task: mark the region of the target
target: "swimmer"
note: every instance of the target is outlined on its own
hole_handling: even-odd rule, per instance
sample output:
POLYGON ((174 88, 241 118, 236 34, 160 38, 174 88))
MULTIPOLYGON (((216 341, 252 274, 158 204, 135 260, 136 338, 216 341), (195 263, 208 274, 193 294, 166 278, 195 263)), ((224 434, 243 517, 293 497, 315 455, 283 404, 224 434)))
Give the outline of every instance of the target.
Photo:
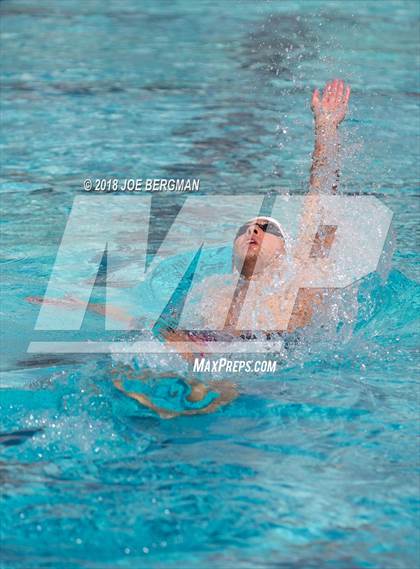
MULTIPOLYGON (((240 274, 234 286, 220 287, 205 299, 198 312, 204 317, 206 329, 220 330, 233 336, 241 335, 243 330, 251 331, 258 323, 258 330, 295 332, 307 326, 324 303, 324 290, 309 288, 303 289, 296 285, 307 273, 305 249, 310 238, 311 254, 325 259, 325 270, 328 270, 328 253, 334 240, 335 227, 327 226, 313 237, 308 230, 317 212, 316 196, 327 193, 333 194, 337 192, 339 179, 338 156, 339 147, 338 128, 346 115, 351 90, 342 80, 336 79, 327 83, 322 94, 316 88, 312 96, 311 106, 315 121, 315 146, 312 158, 309 189, 304 209, 301 236, 292 253, 292 266, 287 253, 288 244, 287 236, 279 222, 272 218, 260 216, 247 221, 238 230, 233 245, 233 267, 240 274), (290 283, 274 294, 275 281, 288 271, 291 275, 290 283), (245 309, 247 305, 258 309, 255 321, 245 309), (283 309, 289 302, 292 316, 285 321, 283 309), (290 293, 294 290, 299 290, 296 298, 290 293)), ((168 410, 164 406, 155 404, 146 389, 135 390, 133 382, 126 386, 120 378, 115 380, 114 385, 126 394, 165 418, 186 414, 193 414, 211 412, 235 398, 238 393, 233 385, 217 381, 212 388, 194 380, 183 380, 185 385, 175 392, 185 401, 187 409, 168 410)), ((166 342, 182 342, 189 347, 180 354, 189 362, 202 353, 201 346, 207 342, 209 336, 168 328, 162 332, 166 342)), ((107 307, 108 314, 130 326, 134 318, 118 308, 107 307)), ((76 299, 68 298, 63 301, 57 300, 46 301, 71 308, 83 304, 76 299)), ((87 308, 96 313, 105 314, 105 305, 91 304, 87 308)), ((199 285, 204 292, 212 289, 211 276, 199 285)), ((44 302, 41 297, 29 297, 28 301, 38 303, 44 302)), ((146 385, 144 378, 137 378, 141 387, 146 385)))
MULTIPOLYGON (((233 267, 239 274, 239 279, 234 277, 235 284, 223 287, 215 285, 214 278, 205 279, 199 286, 204 296, 193 316, 202 315, 205 328, 212 330, 220 330, 233 336, 242 335, 245 328, 251 331, 256 325, 250 314, 258 307, 257 322, 259 330, 296 332, 310 324, 316 312, 325 303, 325 290, 312 288, 300 288, 299 284, 303 277, 307 283, 311 279, 305 261, 308 256, 308 243, 310 247, 310 254, 323 260, 324 270, 328 271, 328 253, 335 238, 335 227, 326 226, 314 235, 309 231, 317 214, 317 200, 310 199, 324 193, 336 193, 338 189, 339 170, 338 165, 338 127, 346 115, 351 89, 340 80, 335 80, 326 84, 322 96, 317 89, 313 93, 311 105, 315 120, 315 146, 311 168, 309 198, 305 202, 300 237, 292 253, 292 262, 287 254, 289 243, 285 232, 278 221, 270 217, 259 216, 246 222, 238 229, 233 246, 233 267), (275 283, 287 272, 291 273, 288 284, 276 290, 275 283), (290 302, 291 316, 285 320, 282 308, 290 302), (298 290, 297 297, 292 294, 292 290, 298 290), (247 311, 245 301, 252 309, 247 311), (226 317, 226 306, 230 307, 226 317)), ((182 342, 190 348, 179 353, 183 358, 190 362, 201 355, 202 345, 212 338, 212 333, 197 334, 168 328, 163 332, 167 342, 182 342)), ((226 382, 219 389, 219 400, 225 404, 237 397, 236 387, 226 382)), ((192 394, 196 388, 197 401, 205 401, 211 391, 209 386, 195 384, 192 388, 192 394)), ((141 403, 153 409, 151 400, 142 395, 141 403)), ((214 400, 206 409, 210 412, 216 410, 214 400)), ((192 414, 198 411, 190 409, 181 414, 192 414)), ((163 417, 164 410, 154 408, 163 417)))
MULTIPOLYGON (((329 271, 328 253, 334 241, 336 227, 324 225, 315 235, 311 234, 311 227, 317 214, 317 198, 324 193, 335 194, 338 189, 339 174, 338 159, 339 150, 338 129, 346 114, 351 90, 342 80, 336 79, 326 84, 322 94, 317 89, 313 92, 311 106, 315 120, 315 147, 313 152, 309 191, 305 199, 300 236, 290 256, 286 254, 290 245, 286 234, 279 222, 271 217, 260 216, 247 221, 238 229, 233 246, 233 268, 240 275, 232 280, 232 284, 221 286, 217 282, 218 277, 208 277, 196 288, 201 301, 195 315, 202 318, 203 328, 228 332, 233 335, 243 335, 244 329, 251 333, 256 329, 272 334, 276 329, 280 333, 295 333, 310 324, 315 314, 325 305, 326 293, 325 289, 301 288, 298 283, 311 280, 310 268, 306 262, 309 244, 311 257, 315 256, 322 260, 322 270, 329 271), (282 287, 276 286, 287 273, 290 279, 282 287), (285 319, 285 307, 289 304, 291 315, 285 319)), ((195 344, 210 339, 210 334, 192 335, 182 331, 171 331, 166 332, 166 340, 176 342, 190 342, 191 352, 182 354, 190 362, 200 350, 195 344)))

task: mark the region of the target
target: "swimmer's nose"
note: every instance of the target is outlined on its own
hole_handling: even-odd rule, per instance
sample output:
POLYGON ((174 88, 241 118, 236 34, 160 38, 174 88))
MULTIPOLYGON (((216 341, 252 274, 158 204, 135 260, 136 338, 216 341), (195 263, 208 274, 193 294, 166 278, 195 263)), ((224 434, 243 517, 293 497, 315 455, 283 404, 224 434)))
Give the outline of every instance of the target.
POLYGON ((257 234, 259 233, 259 229, 257 225, 252 225, 247 228, 247 235, 250 236, 253 234, 257 234))

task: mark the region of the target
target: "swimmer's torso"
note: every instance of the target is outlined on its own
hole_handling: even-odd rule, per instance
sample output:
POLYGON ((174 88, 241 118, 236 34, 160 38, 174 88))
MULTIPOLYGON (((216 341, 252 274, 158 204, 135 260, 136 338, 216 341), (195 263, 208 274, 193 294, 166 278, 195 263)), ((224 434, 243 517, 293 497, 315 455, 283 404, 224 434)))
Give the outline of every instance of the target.
MULTIPOLYGON (((185 329, 200 329, 223 330, 227 328, 233 328, 237 330, 274 330, 278 328, 275 315, 272 309, 273 304, 280 305, 281 299, 287 292, 287 283, 283 282, 274 275, 264 275, 258 278, 254 278, 244 283, 238 280, 238 275, 227 275, 210 277, 202 282, 192 293, 181 322, 181 327, 185 329)), ((323 291, 319 289, 301 289, 298 293, 287 329, 290 333, 311 323, 315 309, 321 304, 323 291)))

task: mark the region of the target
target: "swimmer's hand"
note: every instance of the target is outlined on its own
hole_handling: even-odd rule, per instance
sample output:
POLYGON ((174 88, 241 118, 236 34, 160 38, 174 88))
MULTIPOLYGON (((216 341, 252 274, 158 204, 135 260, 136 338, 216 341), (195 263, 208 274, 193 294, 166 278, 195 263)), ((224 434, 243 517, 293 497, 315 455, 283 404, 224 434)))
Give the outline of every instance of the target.
POLYGON ((327 127, 337 128, 340 123, 344 120, 348 109, 348 104, 350 96, 350 86, 346 86, 343 80, 335 79, 326 84, 322 94, 318 89, 315 89, 312 96, 311 107, 315 117, 316 126, 323 128, 329 128, 327 127))
POLYGON ((310 187, 311 193, 336 193, 338 189, 339 177, 339 149, 338 126, 346 116, 350 94, 350 87, 345 85, 343 80, 336 79, 327 83, 322 94, 316 88, 313 94, 311 106, 315 119, 315 146, 313 154, 310 181, 310 187))

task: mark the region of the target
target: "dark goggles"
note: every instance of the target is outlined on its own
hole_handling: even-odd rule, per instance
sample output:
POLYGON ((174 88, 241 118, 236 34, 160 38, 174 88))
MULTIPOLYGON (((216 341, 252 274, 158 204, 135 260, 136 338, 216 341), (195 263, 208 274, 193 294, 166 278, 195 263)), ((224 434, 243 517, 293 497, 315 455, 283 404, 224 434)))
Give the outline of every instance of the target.
POLYGON ((247 232, 248 228, 252 225, 258 226, 264 233, 268 233, 273 235, 284 239, 284 237, 277 225, 271 222, 267 221, 268 222, 257 222, 247 223, 241 226, 238 231, 236 235, 235 240, 247 232))

